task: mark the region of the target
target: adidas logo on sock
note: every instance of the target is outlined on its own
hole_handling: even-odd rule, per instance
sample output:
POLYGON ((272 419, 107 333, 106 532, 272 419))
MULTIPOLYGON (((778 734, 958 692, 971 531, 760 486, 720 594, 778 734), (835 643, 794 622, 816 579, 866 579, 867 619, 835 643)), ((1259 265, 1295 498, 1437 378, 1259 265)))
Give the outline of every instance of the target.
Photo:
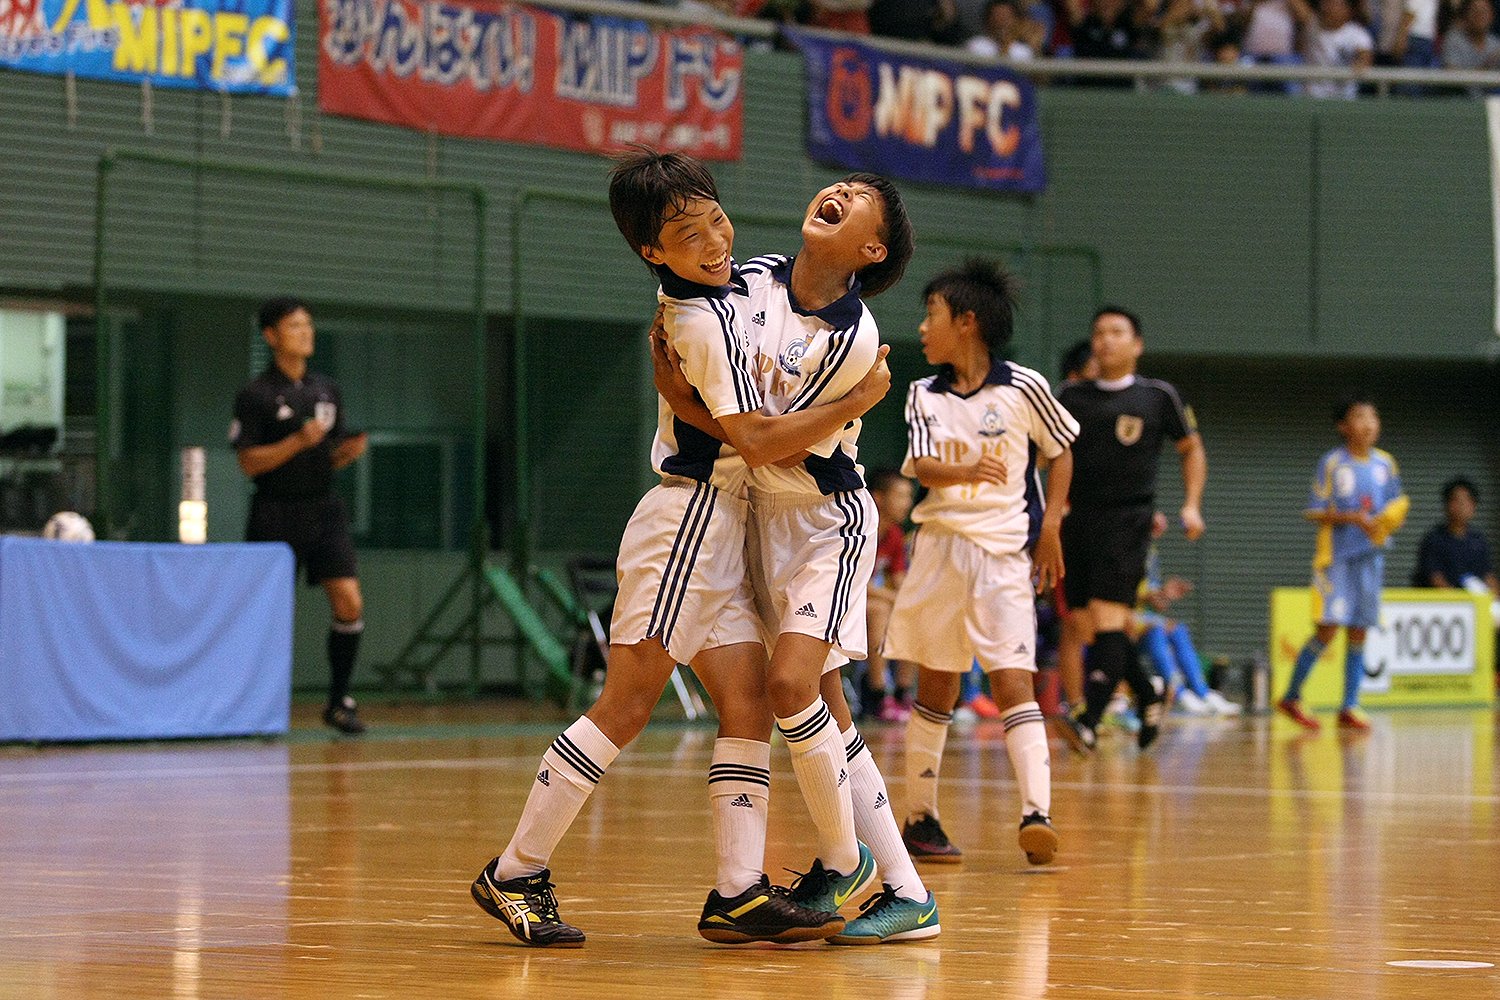
POLYGON ((543 785, 550 787, 549 773, 548 769, 544 769, 536 775, 536 780, 543 785))
POLYGON ((847 771, 841 769, 839 773, 837 784, 840 788, 844 784, 847 778, 847 771))
POLYGON ((742 793, 728 803, 733 807, 753 808, 753 804, 746 794, 742 793))
POLYGON ((796 611, 795 614, 799 616, 813 617, 817 617, 816 611, 811 603, 807 603, 796 611))
POLYGON ((759 311, 752 318, 752 323, 764 326, 766 323, 765 311, 759 311))
POLYGON ((875 800, 873 804, 873 808, 879 808, 886 805, 888 800, 883 792, 878 792, 875 800))
POLYGON ((918 776, 921 778, 936 778, 936 775, 932 768, 927 768, 918 776))

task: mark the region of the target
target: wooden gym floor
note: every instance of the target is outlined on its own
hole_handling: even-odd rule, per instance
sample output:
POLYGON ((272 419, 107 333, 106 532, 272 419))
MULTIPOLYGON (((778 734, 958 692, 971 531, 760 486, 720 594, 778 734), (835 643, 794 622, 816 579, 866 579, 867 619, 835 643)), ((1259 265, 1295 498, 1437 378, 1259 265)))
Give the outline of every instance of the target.
MULTIPOLYGON (((374 729, 364 740, 329 739, 305 709, 288 740, 0 749, 0 998, 582 998, 1008 998, 1500 998, 1500 968, 1400 967, 1391 963, 1500 963, 1500 818, 1495 715, 1487 711, 1380 713, 1369 737, 1299 736, 1279 721, 1171 721, 1160 745, 1144 756, 1119 735, 1084 760, 1053 744, 1054 814, 1063 844, 1056 867, 1029 870, 1015 845, 1016 793, 997 724, 955 729, 945 764, 944 825, 967 853, 963 866, 926 869, 941 906, 942 936, 930 942, 867 948, 721 948, 697 938, 694 927, 713 871, 704 781, 713 731, 660 724, 620 757, 553 860, 564 915, 590 935, 582 951, 527 950, 469 900, 468 881, 504 844, 558 719, 497 723, 503 706, 368 710, 374 729)), ((805 865, 811 856, 804 812, 781 748, 776 749, 769 870, 805 865)), ((864 733, 902 805, 900 729, 867 726, 864 733)))

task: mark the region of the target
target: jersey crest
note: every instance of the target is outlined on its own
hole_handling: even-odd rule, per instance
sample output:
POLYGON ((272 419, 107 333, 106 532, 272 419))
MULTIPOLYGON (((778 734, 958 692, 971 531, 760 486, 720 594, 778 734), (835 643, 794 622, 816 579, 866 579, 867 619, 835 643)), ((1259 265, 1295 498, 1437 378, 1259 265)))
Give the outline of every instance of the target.
POLYGON ((1129 446, 1139 442, 1144 428, 1144 420, 1139 416, 1128 414, 1120 414, 1117 418, 1115 426, 1115 434, 1117 439, 1122 445, 1129 446))
POLYGON ((1345 465, 1341 465, 1336 468, 1334 475, 1334 487, 1336 495, 1342 498, 1347 498, 1352 496, 1356 488, 1356 477, 1353 469, 1345 465))
POLYGON ((778 360, 780 366, 788 375, 800 376, 800 365, 808 347, 808 339, 802 338, 791 342, 781 354, 778 360))
POLYGON ((978 434, 982 437, 990 438, 997 437, 1005 433, 1005 429, 1002 425, 1003 420, 996 405, 988 404, 981 419, 978 434))

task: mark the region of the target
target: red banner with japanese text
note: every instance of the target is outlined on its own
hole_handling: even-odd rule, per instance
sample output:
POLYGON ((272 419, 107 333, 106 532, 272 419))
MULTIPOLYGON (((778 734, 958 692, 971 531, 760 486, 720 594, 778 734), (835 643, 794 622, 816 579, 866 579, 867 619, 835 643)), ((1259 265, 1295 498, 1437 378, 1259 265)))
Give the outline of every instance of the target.
POLYGON ((319 107, 325 112, 454 136, 509 140, 601 154, 615 153, 632 143, 685 152, 704 160, 737 160, 741 156, 743 49, 735 39, 706 27, 654 28, 643 21, 598 15, 568 14, 526 4, 475 0, 320 0, 319 107))

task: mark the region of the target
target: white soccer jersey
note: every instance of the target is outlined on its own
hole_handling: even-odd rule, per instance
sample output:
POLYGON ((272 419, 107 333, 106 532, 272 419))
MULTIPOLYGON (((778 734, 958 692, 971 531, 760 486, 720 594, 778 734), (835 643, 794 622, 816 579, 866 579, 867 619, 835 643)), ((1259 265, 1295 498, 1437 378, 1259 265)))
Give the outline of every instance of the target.
MULTIPOLYGON (((684 280, 663 266, 656 269, 662 283, 657 297, 665 309, 664 320, 668 342, 681 357, 683 373, 714 418, 758 410, 762 405, 762 395, 752 368, 752 349, 744 321, 746 300, 744 280, 735 271, 728 286, 707 286, 684 280)), ((675 417, 665 400, 658 396, 658 427, 652 450, 652 466, 661 476, 680 476, 708 483, 736 494, 743 494, 749 469, 741 456, 731 445, 719 441, 675 417)))
MULTIPOLYGON (((754 365, 765 410, 772 414, 792 412, 843 398, 874 364, 879 342, 875 321, 860 299, 857 281, 843 298, 811 313, 798 308, 789 285, 793 258, 771 255, 751 259, 740 266, 747 285, 747 329, 755 350, 754 365)), ((812 453, 798 468, 783 468, 770 465, 750 471, 752 487, 765 491, 825 495, 864 488, 863 470, 856 461, 860 421, 856 419, 841 431, 808 450, 812 453)))
POLYGON ((915 460, 927 456, 948 464, 975 463, 984 453, 1001 457, 1008 471, 1007 483, 970 482, 931 489, 911 513, 914 523, 939 527, 962 535, 993 554, 1014 553, 1035 543, 1044 510, 1037 456, 1053 459, 1071 445, 1078 432, 1078 423, 1053 396, 1045 378, 1033 370, 997 359, 981 388, 966 396, 958 394, 942 373, 911 384, 906 405, 909 445, 901 473, 915 478, 915 460))

